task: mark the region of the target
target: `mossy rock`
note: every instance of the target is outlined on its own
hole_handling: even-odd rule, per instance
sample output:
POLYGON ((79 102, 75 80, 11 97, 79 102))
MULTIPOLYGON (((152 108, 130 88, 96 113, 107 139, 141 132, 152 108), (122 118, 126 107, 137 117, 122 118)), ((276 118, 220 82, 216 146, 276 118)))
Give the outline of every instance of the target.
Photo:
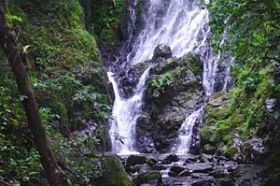
POLYGON ((196 55, 192 53, 189 53, 187 54, 182 57, 180 62, 184 65, 196 75, 201 75, 203 67, 203 63, 202 62, 196 55))
POLYGON ((225 155, 230 158, 233 158, 234 156, 238 151, 238 149, 236 147, 232 146, 231 147, 227 147, 225 151, 225 155))
POLYGON ((135 180, 136 185, 139 185, 147 183, 158 183, 162 178, 162 176, 160 172, 158 171, 153 171, 145 173, 139 175, 135 180))
POLYGON ((96 180, 97 186, 131 186, 133 185, 132 182, 125 171, 120 161, 117 157, 118 156, 103 155, 105 156, 101 157, 102 176, 100 177, 96 180))

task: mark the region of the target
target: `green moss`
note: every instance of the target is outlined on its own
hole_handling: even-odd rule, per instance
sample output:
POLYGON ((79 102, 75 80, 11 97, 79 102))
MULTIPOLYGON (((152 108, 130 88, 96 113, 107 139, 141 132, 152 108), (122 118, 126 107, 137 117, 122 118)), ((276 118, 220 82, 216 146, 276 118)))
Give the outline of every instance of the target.
POLYGON ((137 185, 140 185, 144 183, 149 183, 149 182, 161 180, 162 176, 160 172, 158 171, 152 171, 150 172, 141 174, 137 177, 135 181, 137 185))
POLYGON ((191 53, 189 53, 182 58, 182 63, 190 70, 196 75, 201 75, 202 71, 202 63, 198 58, 198 57, 191 53))
MULTIPOLYGON (((206 127, 213 126, 211 132, 205 132, 203 128, 201 131, 202 139, 206 139, 205 144, 211 144, 215 143, 219 145, 223 144, 227 147, 225 149, 233 144, 233 136, 237 134, 245 141, 253 137, 258 137, 259 133, 257 133, 264 125, 266 118, 265 100, 271 93, 271 70, 269 66, 257 72, 252 72, 245 68, 240 69, 237 75, 237 85, 228 93, 219 93, 213 96, 209 104, 206 109, 205 123, 206 127), (207 135, 212 136, 210 141, 206 136, 207 135)), ((223 147, 222 151, 226 151, 223 147)))
MULTIPOLYGON (((76 172, 79 176, 67 175, 68 181, 78 185, 87 185, 90 177, 98 175, 99 169, 95 170, 97 165, 95 160, 82 156, 84 152, 90 152, 97 149, 99 140, 96 134, 89 139, 84 136, 78 138, 80 130, 83 130, 88 123, 93 124, 98 128, 96 132, 97 134, 105 124, 109 114, 110 104, 107 96, 104 69, 100 53, 94 36, 87 31, 84 24, 84 15, 83 10, 78 0, 50 0, 46 1, 38 0, 16 0, 9 2, 9 20, 10 24, 16 31, 20 31, 19 37, 21 45, 17 46, 20 48, 25 45, 31 46, 28 50, 28 58, 32 68, 29 74, 29 79, 35 90, 37 102, 41 108, 43 124, 46 128, 49 135, 52 146, 59 160, 76 172), (64 132, 70 137, 74 139, 73 141, 63 137, 64 132)), ((9 95, 14 95, 14 99, 5 100, 1 98, 0 105, 0 119, 3 112, 7 109, 16 110, 13 114, 14 118, 9 124, 11 127, 13 122, 22 127, 14 127, 14 131, 19 134, 15 135, 23 144, 15 141, 10 137, 4 140, 11 141, 15 149, 9 152, 16 154, 10 157, 8 153, 2 154, 13 159, 5 164, 5 175, 0 171, 6 181, 11 181, 11 185, 27 184, 28 185, 42 185, 41 182, 34 182, 35 179, 39 180, 43 177, 41 173, 42 169, 40 165, 38 156, 32 143, 22 106, 17 99, 15 82, 12 75, 9 73, 10 69, 2 68, 1 66, 0 76, 7 75, 4 79, 13 94, 1 90, 2 82, 0 86, 1 93, 9 95), (17 170, 12 174, 9 174, 16 168, 11 166, 12 162, 21 172, 17 170), (3 101, 12 106, 2 108, 3 101), (28 170, 32 172, 34 169, 34 175, 28 176, 28 170), (9 179, 15 176, 15 181, 9 179)), ((0 121, 0 142, 2 135, 2 124, 0 121)), ((102 136, 98 136, 102 139, 102 143, 106 143, 106 137, 102 136)), ((0 147, 6 147, 1 142, 0 147)))
POLYGON ((94 31, 97 33, 100 43, 110 46, 112 46, 116 44, 121 40, 125 33, 123 32, 126 32, 122 30, 122 27, 125 23, 126 18, 127 20, 127 14, 126 10, 127 6, 127 1, 121 0, 114 0, 115 4, 111 3, 113 2, 109 0, 105 0, 97 3, 93 2, 91 6, 95 9, 90 13, 88 20, 88 24, 92 24, 94 27, 94 31))
POLYGON ((101 165, 103 170, 102 175, 101 177, 97 179, 97 182, 96 182, 98 186, 105 186, 103 185, 110 186, 131 186, 133 185, 123 167, 122 166, 121 162, 119 160, 116 156, 103 156, 101 159, 101 165))
POLYGON ((230 156, 228 157, 232 157, 239 151, 235 148, 237 147, 227 147, 225 151, 225 155, 230 156))

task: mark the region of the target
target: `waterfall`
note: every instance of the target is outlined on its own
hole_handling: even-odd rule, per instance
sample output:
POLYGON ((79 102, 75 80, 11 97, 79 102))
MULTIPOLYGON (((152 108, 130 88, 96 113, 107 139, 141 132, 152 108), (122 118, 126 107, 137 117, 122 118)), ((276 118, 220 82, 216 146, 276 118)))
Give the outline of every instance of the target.
POLYGON ((113 152, 119 154, 134 154, 138 152, 135 148, 135 142, 136 126, 135 128, 137 118, 141 112, 142 100, 146 80, 149 74, 150 67, 142 75, 136 88, 135 93, 131 98, 125 99, 120 96, 117 82, 115 81, 114 74, 108 71, 108 76, 109 80, 112 84, 115 95, 115 99, 114 103, 112 116, 112 120, 110 121, 111 125, 109 132, 110 138, 111 136, 112 148, 113 152))
MULTIPOLYGON (((209 14, 207 10, 199 5, 198 1, 192 0, 147 0, 142 17, 144 23, 143 28, 138 34, 136 38, 132 39, 132 35, 129 36, 128 42, 126 49, 129 50, 121 55, 126 55, 125 59, 122 64, 129 65, 134 65, 152 58, 153 52, 156 46, 162 44, 170 46, 175 57, 180 57, 190 52, 197 54, 203 62, 203 86, 205 90, 205 94, 209 97, 213 93, 216 73, 218 56, 214 56, 212 51, 208 44, 208 40, 211 33, 210 29, 208 25, 209 21, 209 14)), ((114 153, 128 154, 136 152, 135 145, 135 131, 136 119, 141 111, 142 99, 144 89, 144 85, 148 75, 147 69, 142 76, 137 86, 135 93, 131 98, 123 99, 119 94, 117 82, 111 73, 108 74, 110 81, 113 85, 116 99, 113 108, 113 119, 111 122, 110 134, 114 153)), ((179 136, 179 141, 176 147, 178 153, 183 154, 188 152, 192 135, 192 129, 197 119, 201 117, 205 104, 186 117, 185 121, 182 125, 179 136)), ((129 11, 132 15, 131 23, 135 24, 135 10, 132 9, 136 7, 137 0, 133 0, 129 11)), ((132 33, 132 29, 130 26, 128 32, 132 33)))
POLYGON ((202 116, 204 107, 201 107, 188 116, 186 118, 180 129, 179 138, 179 143, 175 153, 180 155, 184 155, 188 153, 189 152, 189 148, 191 145, 191 141, 193 133, 193 128, 198 118, 202 116))

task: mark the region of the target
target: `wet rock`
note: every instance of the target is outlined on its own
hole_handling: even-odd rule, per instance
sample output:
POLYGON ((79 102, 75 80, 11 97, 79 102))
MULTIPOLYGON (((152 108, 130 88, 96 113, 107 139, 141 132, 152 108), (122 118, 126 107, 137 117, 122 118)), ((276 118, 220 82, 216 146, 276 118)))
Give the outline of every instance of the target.
POLYGON ((218 69, 217 69, 215 82, 214 87, 215 92, 219 92, 222 91, 225 83, 226 75, 225 68, 223 64, 219 64, 221 65, 218 65, 218 69))
POLYGON ((193 186, 212 186, 213 182, 210 180, 200 180, 195 182, 194 182, 190 185, 193 186))
POLYGON ((117 186, 115 185, 122 186, 132 186, 132 183, 127 174, 122 166, 121 162, 119 160, 116 156, 111 156, 108 155, 101 157, 100 163, 102 168, 101 177, 97 178, 94 182, 98 185, 96 186, 105 186, 103 185, 110 186, 117 186))
POLYGON ((221 186, 235 186, 235 182, 234 178, 233 178, 229 176, 228 177, 221 179, 218 180, 218 184, 221 186))
POLYGON ((119 87, 120 93, 123 97, 128 98, 132 96, 141 76, 148 67, 150 63, 150 61, 145 61, 147 62, 140 63, 136 65, 129 67, 126 69, 121 70, 120 72, 116 74, 116 79, 120 80, 119 81, 119 87))
POLYGON ((138 165, 131 166, 126 170, 130 173, 136 173, 140 174, 145 173, 152 171, 152 168, 147 164, 136 164, 138 165))
POLYGON ((184 170, 177 175, 180 177, 190 176, 192 172, 188 170, 184 170))
POLYGON ((175 165, 170 168, 170 172, 172 172, 176 174, 177 175, 178 175, 182 172, 186 170, 185 168, 177 165, 175 165))
POLYGON ((164 170, 168 168, 163 165, 158 164, 153 167, 154 170, 164 170))
POLYGON ((156 185, 161 182, 162 177, 160 172, 158 171, 152 171, 150 172, 141 174, 138 176, 137 177, 134 181, 134 182, 136 185, 147 184, 156 185))
POLYGON ((209 175, 213 176, 215 178, 222 178, 226 177, 227 174, 225 173, 224 172, 222 169, 219 169, 215 170, 209 173, 209 175))
POLYGON ((168 174, 168 176, 172 177, 176 177, 177 175, 175 172, 171 171, 169 171, 168 174))
POLYGON ((126 163, 126 167, 135 166, 133 165, 141 164, 145 164, 146 162, 146 158, 145 156, 137 155, 131 155, 127 158, 126 163))
POLYGON ((152 130, 152 126, 150 122, 150 118, 147 114, 143 114, 137 118, 136 125, 136 145, 139 152, 144 153, 150 153, 155 152, 155 148, 151 131, 152 130))
POLYGON ((155 49, 154 51, 153 58, 154 61, 158 59, 159 58, 167 59, 172 57, 172 52, 170 47, 165 45, 158 45, 155 49))
POLYGON ((153 167, 157 165, 157 159, 153 156, 148 156, 146 161, 149 166, 153 167))
POLYGON ((277 103, 277 100, 274 98, 270 98, 266 99, 266 108, 268 112, 273 112, 275 107, 276 107, 277 103))
POLYGON ((174 162, 178 162, 179 160, 178 156, 174 154, 171 154, 167 156, 162 162, 164 164, 170 164, 174 162))
POLYGON ((248 163, 256 162, 261 156, 264 153, 265 149, 263 140, 259 138, 255 138, 248 140, 241 145, 242 158, 243 162, 248 163))
POLYGON ((195 173, 208 173, 212 171, 213 171, 214 167, 212 163, 192 163, 194 164, 189 164, 186 166, 187 168, 195 173))

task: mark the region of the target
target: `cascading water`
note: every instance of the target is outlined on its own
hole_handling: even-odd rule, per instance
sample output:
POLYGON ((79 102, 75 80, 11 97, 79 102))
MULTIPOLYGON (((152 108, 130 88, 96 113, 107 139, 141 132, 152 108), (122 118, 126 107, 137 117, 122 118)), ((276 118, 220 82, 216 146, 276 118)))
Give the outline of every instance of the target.
POLYGON ((203 112, 204 107, 205 106, 201 107, 188 116, 182 125, 180 129, 179 138, 179 144, 177 144, 177 145, 175 153, 179 155, 184 155, 188 153, 191 145, 191 141, 193 133, 193 128, 198 118, 199 118, 202 116, 202 112, 203 112))
POLYGON ((135 93, 131 98, 125 99, 120 96, 117 83, 114 78, 113 73, 108 72, 108 77, 110 82, 112 83, 115 95, 115 100, 113 108, 113 112, 112 116, 113 118, 111 121, 111 127, 109 133, 111 138, 113 151, 114 153, 123 154, 133 154, 137 153, 134 143, 135 134, 135 130, 136 120, 139 115, 141 111, 142 102, 142 98, 145 86, 145 83, 148 76, 150 68, 148 68, 142 75, 136 88, 135 93))
MULTIPOLYGON (((170 46, 175 57, 180 57, 190 52, 197 54, 203 62, 203 84, 206 96, 210 96, 213 92, 217 66, 217 58, 212 53, 212 51, 208 44, 208 39, 211 33, 208 25, 209 19, 209 14, 207 10, 201 7, 197 1, 191 0, 147 0, 143 16, 144 24, 142 29, 132 45, 123 64, 132 65, 139 63, 152 58, 153 52, 156 46, 162 44, 170 46)), ((132 153, 137 151, 134 146, 135 140, 135 128, 136 120, 141 108, 144 86, 148 73, 147 69, 142 76, 137 87, 134 95, 128 99, 123 99, 119 94, 117 82, 110 73, 109 78, 113 85, 116 98, 113 109, 113 117, 114 119, 111 123, 110 135, 112 140, 113 151, 117 153, 132 153), (121 140, 116 140, 116 136, 120 136, 121 140)), ((191 140, 193 126, 196 120, 201 117, 204 106, 204 104, 187 117, 185 121, 182 125, 179 137, 179 142, 176 147, 177 153, 184 154, 188 152, 191 140)), ((135 10, 130 10, 133 14, 133 19, 135 23, 135 10)), ((131 36, 127 42, 132 42, 131 36)), ((135 4, 137 1, 131 1, 135 4)))

